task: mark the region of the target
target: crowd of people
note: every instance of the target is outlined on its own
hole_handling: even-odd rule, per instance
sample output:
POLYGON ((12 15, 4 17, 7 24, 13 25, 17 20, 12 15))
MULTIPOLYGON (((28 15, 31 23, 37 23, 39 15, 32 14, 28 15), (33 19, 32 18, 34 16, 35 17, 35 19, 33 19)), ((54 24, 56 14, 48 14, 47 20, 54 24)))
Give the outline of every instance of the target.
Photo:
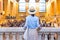
POLYGON ((11 21, 12 20, 7 20, 7 22, 5 23, 0 24, 0 26, 5 27, 23 27, 25 22, 24 20, 20 20, 20 21, 15 20, 11 21))
POLYGON ((52 21, 54 22, 48 22, 48 23, 44 20, 42 20, 41 25, 41 27, 59 27, 60 26, 60 22, 52 21))
MULTIPOLYGON (((8 20, 6 21, 8 22, 0 24, 0 26, 5 27, 24 27, 25 23, 25 20, 19 20, 21 21, 15 20, 12 21, 8 20)), ((44 20, 43 19, 40 23, 40 26, 43 27, 51 27, 60 26, 60 22, 58 25, 55 21, 54 23, 50 22, 48 23, 44 20)))

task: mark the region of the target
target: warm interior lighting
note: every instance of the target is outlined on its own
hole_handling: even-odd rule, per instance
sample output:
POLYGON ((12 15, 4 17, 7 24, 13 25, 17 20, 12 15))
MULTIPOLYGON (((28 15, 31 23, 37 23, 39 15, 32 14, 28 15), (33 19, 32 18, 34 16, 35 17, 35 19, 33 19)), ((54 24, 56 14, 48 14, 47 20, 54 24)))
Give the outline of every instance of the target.
POLYGON ((11 2, 16 3, 18 2, 15 0, 10 0, 11 2))
POLYGON ((26 6, 25 8, 26 4, 25 0, 19 0, 19 4, 18 2, 19 6, 19 12, 26 12, 26 6))
POLYGON ((5 11, 3 11, 3 14, 5 14, 5 11))
MULTIPOLYGON (((24 3, 21 3, 21 4, 20 3, 18 4, 19 0, 3 0, 4 3, 3 3, 4 5, 3 5, 4 7, 2 8, 3 9, 2 12, 4 14, 4 16, 2 16, 2 18, 5 18, 5 16, 7 16, 9 13, 11 16, 16 16, 16 17, 21 19, 19 16, 22 16, 25 15, 25 13, 26 13, 26 15, 28 15, 28 12, 26 12, 29 6, 29 4, 27 4, 26 0, 25 1, 24 0, 20 0, 21 2, 24 1, 24 3), (23 11, 24 11, 24 15, 23 12, 18 12, 18 10, 19 8, 18 8, 18 5, 20 4, 20 7, 23 7, 21 9, 23 8, 24 10, 23 11), (11 3, 12 2, 12 4, 11 3), (25 4, 26 3, 26 5, 25 4), (21 5, 23 5, 21 6, 21 5), (26 7, 26 6, 28 6, 26 7), (20 14, 20 13, 22 13, 20 14), (16 15, 16 14, 18 14, 16 15), (17 2, 18 1, 18 2, 17 2), (25 8, 26 8, 26 9, 25 8)), ((37 5, 37 4, 34 4, 36 2, 36 0, 31 0, 28 3, 31 3, 31 5, 33 5, 35 7, 38 8, 37 10, 38 10, 36 14, 37 14, 37 16, 39 16, 40 17, 41 14, 43 16, 45 15, 48 14, 48 16, 46 17, 46 19, 50 19, 51 20, 51 18, 49 18, 51 16, 51 17, 54 16, 56 14, 56 15, 60 15, 60 0, 47 0, 47 2, 46 2, 46 10, 48 11, 46 13, 39 13, 39 10, 38 9, 39 9, 39 8, 41 5, 39 6, 39 4, 37 5), (33 4, 32 2, 34 2, 33 4), (31 2, 31 1, 33 1, 31 2), (55 7, 54 7, 55 6, 55 7)), ((2 0, 0 0, 1 2, 2 0)), ((43 20, 44 18, 42 18, 43 20)), ((41 1, 41 0, 40 0, 41 1)), ((37 2, 38 3, 38 2, 37 2)), ((60 18, 59 18, 60 19, 60 18)), ((1 22, 1 21, 0 21, 1 22)))

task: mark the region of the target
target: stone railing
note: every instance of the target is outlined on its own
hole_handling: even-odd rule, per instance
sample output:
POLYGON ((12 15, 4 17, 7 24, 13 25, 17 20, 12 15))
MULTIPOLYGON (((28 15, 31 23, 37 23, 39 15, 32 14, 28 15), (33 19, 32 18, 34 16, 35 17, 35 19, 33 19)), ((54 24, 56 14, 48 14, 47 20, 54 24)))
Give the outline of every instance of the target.
MULTIPOLYGON (((23 36, 25 29, 24 31, 22 27, 9 27, 5 28, 7 27, 3 27, 1 28, 0 29, 0 40, 23 40, 23 36)), ((60 40, 60 28, 48 27, 45 27, 41 28, 41 29, 38 34, 39 36, 39 38, 37 39, 41 40, 60 40), (55 38, 56 39, 54 39, 54 38, 55 38)))

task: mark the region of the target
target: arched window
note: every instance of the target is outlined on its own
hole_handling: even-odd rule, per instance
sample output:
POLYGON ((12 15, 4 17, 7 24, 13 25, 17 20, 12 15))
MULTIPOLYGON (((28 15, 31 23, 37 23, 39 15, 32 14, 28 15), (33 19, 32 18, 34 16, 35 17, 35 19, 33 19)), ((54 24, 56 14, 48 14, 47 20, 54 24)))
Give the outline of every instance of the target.
POLYGON ((32 6, 36 7, 36 1, 35 0, 31 1, 33 0, 29 0, 29 8, 32 6))
POLYGON ((26 7, 26 3, 25 0, 19 0, 19 12, 26 12, 25 5, 26 7))
POLYGON ((46 1, 44 0, 40 0, 39 3, 39 12, 46 12, 46 1))

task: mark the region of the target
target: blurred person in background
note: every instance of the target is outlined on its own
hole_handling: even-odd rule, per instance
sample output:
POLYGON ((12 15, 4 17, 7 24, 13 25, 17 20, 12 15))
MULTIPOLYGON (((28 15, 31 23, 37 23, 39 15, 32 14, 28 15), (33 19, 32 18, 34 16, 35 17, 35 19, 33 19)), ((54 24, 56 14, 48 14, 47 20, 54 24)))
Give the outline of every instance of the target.
POLYGON ((41 26, 43 27, 47 27, 45 26, 47 25, 45 20, 42 20, 41 26))
POLYGON ((48 23, 47 23, 46 27, 51 27, 51 22, 50 22, 48 23))

